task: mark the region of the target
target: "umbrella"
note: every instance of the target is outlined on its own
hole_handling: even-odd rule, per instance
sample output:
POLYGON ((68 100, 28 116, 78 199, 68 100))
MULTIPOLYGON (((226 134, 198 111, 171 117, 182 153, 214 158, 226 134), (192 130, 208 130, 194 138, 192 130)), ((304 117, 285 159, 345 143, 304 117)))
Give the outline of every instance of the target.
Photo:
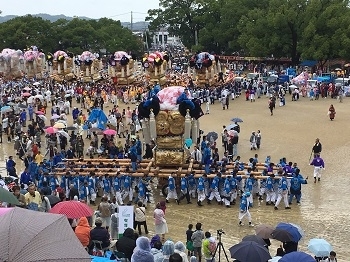
POLYGON ((257 235, 264 239, 269 239, 271 236, 272 231, 273 233, 274 228, 270 226, 262 224, 258 226, 255 229, 256 235, 257 235))
POLYGON ((296 89, 299 88, 295 85, 290 85, 289 88, 293 88, 296 89))
POLYGON ((290 233, 293 237, 293 242, 299 242, 302 237, 302 236, 299 232, 298 228, 288 223, 279 223, 276 227, 276 229, 281 229, 286 231, 290 233))
POLYGON ((348 63, 343 66, 345 67, 349 67, 350 65, 350 63, 348 63))
POLYGON ((43 100, 44 99, 42 95, 36 95, 35 98, 38 99, 43 100))
POLYGON ((103 131, 103 134, 108 135, 116 135, 117 133, 115 130, 111 129, 105 129, 107 130, 103 131))
POLYGON ((309 251, 313 253, 316 257, 325 257, 329 256, 329 253, 333 250, 332 247, 326 240, 322 239, 311 239, 309 242, 308 247, 309 251))
POLYGON ((58 133, 63 136, 67 138, 68 139, 70 139, 70 137, 68 133, 62 130, 59 130, 58 133))
POLYGON ((232 118, 231 121, 236 123, 237 122, 242 122, 244 121, 240 118, 235 117, 237 118, 232 118))
POLYGON ((218 139, 218 134, 215 132, 209 132, 206 136, 206 138, 208 141, 213 140, 214 141, 218 139))
POLYGON ((0 216, 3 215, 12 210, 12 208, 0 208, 0 216))
POLYGON ((1 113, 4 113, 12 111, 12 108, 9 106, 4 106, 2 107, 1 108, 1 113))
POLYGON ((336 68, 335 71, 342 71, 342 69, 340 68, 336 68))
POLYGON ((279 262, 282 257, 280 256, 275 256, 277 257, 271 257, 273 258, 267 261, 269 262, 279 262))
POLYGON ((52 206, 53 206, 58 203, 61 202, 60 198, 54 195, 48 195, 45 197, 47 197, 51 205, 52 206))
MULTIPOLYGON (((3 202, 4 202, 15 205, 20 205, 20 204, 18 200, 12 193, 5 189, 1 187, 0 188, 0 201, 3 202)), ((1 258, 0 260, 1 262, 1 258)))
POLYGON ((34 82, 33 85, 36 86, 40 85, 40 82, 34 82))
POLYGON ((298 225, 293 223, 288 223, 291 225, 297 228, 298 231, 303 238, 305 235, 305 233, 303 229, 298 225))
POLYGON ((49 127, 45 129, 45 132, 48 134, 53 134, 57 133, 58 130, 55 128, 53 127, 49 127))
POLYGON ((225 130, 227 130, 227 131, 232 129, 236 127, 238 125, 234 124, 229 124, 231 125, 226 126, 225 130))
POLYGON ((99 132, 102 130, 98 128, 90 128, 89 131, 92 132, 99 132))
POLYGON ((294 243, 294 237, 287 231, 283 229, 277 229, 277 228, 271 233, 271 237, 274 239, 278 240, 282 242, 288 242, 293 241, 294 243))
POLYGON ((66 130, 71 131, 78 129, 74 126, 69 126, 71 127, 67 127, 66 130))
POLYGON ((22 104, 18 104, 18 107, 24 109, 28 108, 27 107, 26 105, 22 104))
POLYGON ((39 115, 43 115, 45 114, 41 111, 36 111, 35 114, 39 115))
POLYGON ((66 127, 65 124, 64 124, 60 122, 58 123, 54 123, 56 124, 52 127, 59 129, 65 128, 66 127))
POLYGON ((39 115, 37 116, 43 120, 43 121, 47 121, 47 118, 43 115, 39 115))
POLYGON ((16 105, 16 104, 12 102, 8 102, 7 104, 8 106, 12 106, 16 105))
POLYGON ((231 247, 229 250, 231 254, 231 258, 234 258, 240 261, 249 262, 265 262, 271 258, 271 257, 267 249, 263 246, 255 242, 251 241, 244 241, 231 247))
POLYGON ((83 217, 89 217, 93 215, 94 211, 87 205, 81 202, 77 201, 64 201, 55 205, 50 211, 50 213, 61 214, 62 214, 67 216, 67 218, 76 219, 83 217))
POLYGON ((55 119, 59 119, 61 117, 59 115, 55 114, 53 116, 52 114, 51 120, 55 119))
POLYGON ((74 233, 65 216, 33 211, 16 207, 0 217, 0 236, 0 261, 41 261, 60 262, 58 261, 73 262, 77 261, 88 262, 92 260, 74 233))
POLYGON ((238 132, 234 130, 230 130, 226 133, 231 137, 236 136, 238 136, 238 132))
POLYGON ((299 252, 296 251, 289 253, 283 256, 279 261, 280 262, 315 262, 315 259, 310 255, 303 252, 299 252))
POLYGON ((243 237, 242 241, 250 241, 255 242, 263 246, 267 245, 266 244, 266 243, 260 236, 254 235, 248 235, 244 237, 243 237))
POLYGON ((26 87, 22 89, 26 91, 30 91, 33 90, 29 87, 26 87))
POLYGON ((21 94, 23 95, 21 96, 25 97, 29 97, 32 95, 28 92, 26 92, 21 94))

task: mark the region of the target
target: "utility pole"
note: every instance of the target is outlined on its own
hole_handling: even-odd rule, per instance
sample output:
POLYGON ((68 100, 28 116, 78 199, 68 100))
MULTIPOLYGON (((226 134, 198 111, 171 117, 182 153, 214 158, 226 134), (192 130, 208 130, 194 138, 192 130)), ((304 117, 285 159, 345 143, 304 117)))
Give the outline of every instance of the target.
POLYGON ((131 11, 131 19, 130 30, 133 31, 133 11, 131 11))

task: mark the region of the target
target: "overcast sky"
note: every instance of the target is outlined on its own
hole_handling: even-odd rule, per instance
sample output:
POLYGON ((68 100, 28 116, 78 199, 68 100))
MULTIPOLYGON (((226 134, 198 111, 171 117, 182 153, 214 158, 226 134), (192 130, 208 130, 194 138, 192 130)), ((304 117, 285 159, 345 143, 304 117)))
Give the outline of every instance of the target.
POLYGON ((131 20, 130 12, 133 11, 133 22, 143 21, 146 16, 149 9, 159 8, 159 0, 54 0, 0 0, 0 9, 2 12, 1 16, 8 15, 20 15, 44 13, 55 15, 63 14, 67 16, 85 16, 91 18, 98 18, 105 17, 120 20, 123 22, 127 22, 131 20))

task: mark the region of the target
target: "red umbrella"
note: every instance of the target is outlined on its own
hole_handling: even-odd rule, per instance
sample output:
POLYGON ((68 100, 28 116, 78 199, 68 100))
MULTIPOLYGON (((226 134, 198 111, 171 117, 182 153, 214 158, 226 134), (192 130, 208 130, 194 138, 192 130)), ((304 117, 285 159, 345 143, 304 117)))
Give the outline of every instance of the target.
POLYGON ((73 219, 77 219, 83 217, 88 217, 92 216, 94 211, 87 205, 84 203, 77 201, 64 201, 56 204, 50 211, 50 213, 61 214, 65 215, 68 218, 73 219))
POLYGON ((49 127, 45 129, 45 132, 48 134, 54 134, 58 132, 58 129, 57 129, 53 127, 49 127))
POLYGON ((105 129, 107 130, 103 131, 103 134, 108 135, 116 135, 117 133, 115 130, 111 129, 105 129))
POLYGON ((26 93, 22 93, 22 96, 27 97, 31 96, 32 95, 28 92, 24 92, 26 93))
POLYGON ((38 115, 43 115, 45 114, 41 111, 36 111, 35 113, 38 115))

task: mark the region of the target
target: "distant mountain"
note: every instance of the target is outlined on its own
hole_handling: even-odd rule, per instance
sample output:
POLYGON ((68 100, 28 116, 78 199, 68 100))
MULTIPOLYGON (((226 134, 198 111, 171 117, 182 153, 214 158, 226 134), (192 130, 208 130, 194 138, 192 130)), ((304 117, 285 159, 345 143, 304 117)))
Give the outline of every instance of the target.
MULTIPOLYGON (((58 15, 54 15, 39 13, 41 14, 34 14, 31 16, 40 17, 45 20, 50 20, 48 21, 54 22, 60 19, 72 20, 76 17, 71 17, 63 15, 64 14, 58 15)), ((143 31, 148 27, 149 23, 150 22, 146 22, 142 21, 141 22, 137 22, 133 23, 132 30, 135 31, 143 31)), ((12 19, 19 16, 13 15, 7 15, 5 16, 0 16, 0 23, 2 23, 12 19)), ((129 22, 121 22, 122 26, 131 29, 131 23, 129 22)), ((80 18, 79 19, 91 20, 92 18, 87 17, 83 16, 80 16, 76 18, 80 18)))

